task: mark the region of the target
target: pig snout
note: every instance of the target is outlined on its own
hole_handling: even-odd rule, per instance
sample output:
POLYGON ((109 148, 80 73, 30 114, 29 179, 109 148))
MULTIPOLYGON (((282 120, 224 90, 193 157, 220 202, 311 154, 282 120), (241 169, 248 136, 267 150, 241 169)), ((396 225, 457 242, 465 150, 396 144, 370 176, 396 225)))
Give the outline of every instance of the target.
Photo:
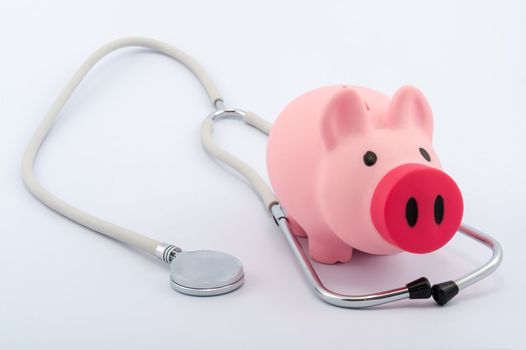
POLYGON ((414 253, 427 253, 438 249, 447 243, 454 235, 460 226, 463 213, 463 201, 461 193, 458 187, 451 177, 439 169, 419 164, 406 164, 397 167, 386 174, 377 185, 372 198, 371 207, 371 215, 373 223, 383 238, 391 244, 403 250, 414 253))

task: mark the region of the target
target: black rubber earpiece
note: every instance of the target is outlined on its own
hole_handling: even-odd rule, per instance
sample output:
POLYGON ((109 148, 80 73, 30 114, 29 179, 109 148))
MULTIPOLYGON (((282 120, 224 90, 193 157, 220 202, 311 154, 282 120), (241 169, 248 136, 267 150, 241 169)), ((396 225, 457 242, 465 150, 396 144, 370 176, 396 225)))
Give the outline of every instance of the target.
POLYGON ((405 285, 409 290, 410 299, 426 299, 432 296, 432 289, 431 285, 429 281, 426 277, 422 277, 415 280, 405 285))
POLYGON ((438 305, 442 306, 446 304, 459 293, 459 288, 457 284, 453 281, 448 281, 433 285, 432 290, 432 296, 435 301, 438 305))

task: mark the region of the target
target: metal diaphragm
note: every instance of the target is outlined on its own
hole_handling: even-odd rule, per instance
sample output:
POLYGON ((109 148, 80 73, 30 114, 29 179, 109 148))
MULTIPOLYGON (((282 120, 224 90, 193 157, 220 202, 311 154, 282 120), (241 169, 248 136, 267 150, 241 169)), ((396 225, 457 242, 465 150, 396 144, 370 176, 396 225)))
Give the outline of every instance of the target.
POLYGON ((244 271, 240 260, 232 255, 223 252, 207 250, 199 251, 183 251, 177 254, 170 264, 171 275, 170 280, 172 288, 181 293, 194 296, 212 296, 226 294, 240 287, 244 282, 244 271))

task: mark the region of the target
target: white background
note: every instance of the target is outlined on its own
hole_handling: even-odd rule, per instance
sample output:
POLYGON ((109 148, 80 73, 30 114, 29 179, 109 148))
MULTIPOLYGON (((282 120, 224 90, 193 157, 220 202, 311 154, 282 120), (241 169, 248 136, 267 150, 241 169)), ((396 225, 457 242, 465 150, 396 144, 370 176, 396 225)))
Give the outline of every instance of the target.
MULTIPOLYGON (((52 1, 0 1, 0 349, 109 349, 198 348, 264 349, 275 348, 351 348, 524 349, 524 297, 525 238, 526 38, 526 4, 522 1, 326 1, 311 5, 306 2, 190 1, 52 1), (246 286, 231 294, 214 298, 193 298, 178 294, 168 287, 168 266, 66 220, 39 203, 24 189, 19 174, 20 157, 30 136, 60 90, 85 57, 108 40, 130 35, 148 36, 164 40, 193 55, 213 77, 228 104, 250 109, 272 122, 287 102, 302 93, 322 85, 346 83, 367 86, 391 95, 402 84, 418 86, 428 97, 435 114, 435 147, 447 171, 457 180, 465 197, 465 221, 498 237, 505 250, 505 261, 496 274, 465 291, 446 307, 439 308, 431 301, 406 301, 367 311, 339 309, 320 302, 308 288, 285 242, 253 193, 244 183, 207 157, 198 140, 200 122, 211 110, 199 84, 184 68, 167 58, 142 50, 124 50, 107 58, 91 73, 62 113, 63 117, 42 150, 37 167, 38 178, 58 196, 95 215, 190 250, 206 248, 228 251, 242 259, 246 272, 246 286)), ((441 251, 425 256, 403 254, 392 257, 373 257, 358 253, 348 265, 319 267, 324 281, 334 290, 358 293, 393 288, 425 274, 434 282, 457 277, 488 258, 488 251, 459 236, 441 251)), ((219 124, 215 137, 223 146, 247 160, 264 175, 265 137, 232 121, 219 124)))

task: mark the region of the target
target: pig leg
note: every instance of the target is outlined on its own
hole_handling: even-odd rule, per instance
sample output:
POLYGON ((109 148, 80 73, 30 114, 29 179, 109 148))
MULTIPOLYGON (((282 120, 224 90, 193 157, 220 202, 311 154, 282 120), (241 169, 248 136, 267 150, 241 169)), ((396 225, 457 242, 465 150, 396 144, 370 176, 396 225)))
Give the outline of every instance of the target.
POLYGON ((293 218, 289 217, 288 216, 289 226, 293 234, 298 237, 307 237, 307 235, 305 231, 293 218))
POLYGON ((308 236, 309 254, 315 261, 326 264, 334 264, 339 262, 344 263, 350 261, 352 257, 353 248, 345 243, 332 232, 325 232, 316 234, 314 232, 308 236))

